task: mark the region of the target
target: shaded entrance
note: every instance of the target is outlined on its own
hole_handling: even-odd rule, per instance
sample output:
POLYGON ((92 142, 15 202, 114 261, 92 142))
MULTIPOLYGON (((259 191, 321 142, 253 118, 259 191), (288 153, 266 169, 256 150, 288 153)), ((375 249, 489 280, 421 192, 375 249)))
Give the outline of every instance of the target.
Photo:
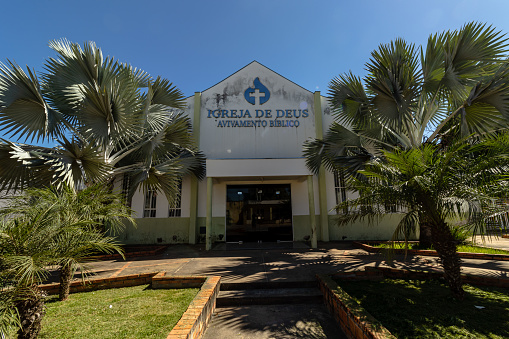
POLYGON ((255 184, 253 185, 227 185, 226 222, 226 242, 266 242, 289 241, 293 241, 291 199, 291 184, 255 184))

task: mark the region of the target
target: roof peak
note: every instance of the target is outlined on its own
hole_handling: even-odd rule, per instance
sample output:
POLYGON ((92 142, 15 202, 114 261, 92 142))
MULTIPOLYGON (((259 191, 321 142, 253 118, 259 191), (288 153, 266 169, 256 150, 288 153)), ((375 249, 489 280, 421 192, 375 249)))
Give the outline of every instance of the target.
POLYGON ((204 92, 210 89, 224 81, 238 73, 242 71, 248 67, 254 64, 255 64, 259 65, 273 73, 292 83, 306 91, 313 93, 313 92, 305 88, 291 80, 282 75, 268 67, 256 60, 254 60, 249 63, 243 67, 228 76, 224 78, 220 81, 202 91, 203 92, 204 92))

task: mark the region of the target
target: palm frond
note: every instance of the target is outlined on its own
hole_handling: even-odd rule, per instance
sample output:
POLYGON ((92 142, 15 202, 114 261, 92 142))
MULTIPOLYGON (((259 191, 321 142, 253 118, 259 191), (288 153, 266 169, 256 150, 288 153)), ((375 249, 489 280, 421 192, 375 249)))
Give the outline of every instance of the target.
POLYGON ((151 85, 153 92, 151 100, 151 105, 158 104, 163 105, 171 108, 178 109, 183 109, 185 102, 183 93, 175 86, 168 80, 160 77, 157 77, 155 81, 151 85))
POLYGON ((26 74, 21 67, 11 61, 7 61, 7 65, 0 64, 0 130, 17 137, 24 136, 24 140, 43 140, 60 135, 62 131, 62 129, 59 123, 61 119, 59 112, 51 108, 46 102, 42 95, 40 85, 34 71, 28 69, 26 74))

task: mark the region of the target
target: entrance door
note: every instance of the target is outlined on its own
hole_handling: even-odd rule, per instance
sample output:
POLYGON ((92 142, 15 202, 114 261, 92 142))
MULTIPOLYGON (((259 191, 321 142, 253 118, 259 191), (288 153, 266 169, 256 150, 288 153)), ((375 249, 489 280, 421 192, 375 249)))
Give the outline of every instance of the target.
POLYGON ((257 184, 253 185, 227 185, 226 223, 226 242, 260 242, 293 241, 292 224, 291 195, 291 184, 257 184))

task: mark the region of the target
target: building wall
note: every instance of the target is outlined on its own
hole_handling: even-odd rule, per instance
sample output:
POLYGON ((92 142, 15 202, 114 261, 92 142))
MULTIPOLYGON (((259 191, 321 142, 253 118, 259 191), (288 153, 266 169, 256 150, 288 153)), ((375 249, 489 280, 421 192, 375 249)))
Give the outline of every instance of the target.
POLYGON ((307 138, 315 136, 315 131, 313 101, 313 93, 297 85, 258 63, 253 62, 221 82, 202 92, 201 97, 200 126, 200 148, 206 155, 208 159, 253 159, 302 158, 302 145, 307 138), (259 100, 254 105, 246 101, 245 91, 250 88, 256 88, 257 84, 268 89, 269 100, 261 105, 259 100), (221 127, 225 123, 230 124, 239 122, 257 123, 257 127, 221 127), (285 126, 290 121, 299 123, 299 127, 270 127, 277 121, 283 122, 285 126), (266 123, 266 127, 258 126, 266 123))
POLYGON ((185 217, 159 218, 136 218, 136 227, 130 224, 127 225, 125 231, 120 234, 118 238, 121 243, 128 244, 164 244, 187 243, 189 242, 189 225, 190 217, 185 217))
MULTIPOLYGON (((191 119, 195 127, 195 136, 207 159, 207 177, 213 178, 211 228, 210 233, 213 241, 224 241, 226 225, 226 185, 266 183, 275 184, 291 184, 293 237, 297 241, 307 239, 311 236, 311 229, 307 182, 307 176, 311 175, 304 164, 302 145, 308 139, 326 132, 333 120, 333 116, 327 98, 310 92, 258 63, 253 62, 224 80, 200 93, 196 102, 195 96, 189 97, 184 111, 191 119), (255 98, 253 105, 245 96, 248 89, 271 96, 269 100, 262 103, 263 98, 255 98), (321 110, 315 118, 315 107, 321 110), (319 105, 313 101, 319 97, 319 105), (321 126, 315 124, 321 120, 321 126)), ((168 204, 164 195, 158 194, 156 218, 143 218, 144 194, 138 191, 133 198, 132 207, 135 211, 138 224, 137 229, 129 226, 121 237, 121 241, 128 243, 189 243, 190 226, 191 182, 187 177, 182 184, 182 217, 168 218, 168 204)), ((330 240, 382 239, 390 239, 401 216, 397 214, 389 215, 376 225, 369 225, 365 222, 358 222, 345 226, 337 226, 336 203, 333 172, 325 172, 325 190, 326 208, 322 208, 328 215, 326 221, 330 240)), ((206 179, 198 183, 195 235, 198 241, 205 241, 207 189, 206 179)), ((319 180, 315 174, 313 181, 317 234, 320 241, 322 233, 319 180)), ((356 193, 348 192, 349 199, 355 197, 356 193)))
MULTIPOLYGON (((125 244, 158 244, 189 243, 190 207, 190 178, 184 178, 182 184, 181 211, 181 217, 168 217, 169 209, 168 201, 163 193, 159 192, 157 196, 156 205, 156 218, 143 218, 145 195, 141 189, 136 192, 132 199, 131 206, 136 223, 136 225, 126 224, 125 230, 118 235, 118 240, 125 244)), ((120 192, 122 185, 121 177, 115 181, 115 189, 120 192)))

